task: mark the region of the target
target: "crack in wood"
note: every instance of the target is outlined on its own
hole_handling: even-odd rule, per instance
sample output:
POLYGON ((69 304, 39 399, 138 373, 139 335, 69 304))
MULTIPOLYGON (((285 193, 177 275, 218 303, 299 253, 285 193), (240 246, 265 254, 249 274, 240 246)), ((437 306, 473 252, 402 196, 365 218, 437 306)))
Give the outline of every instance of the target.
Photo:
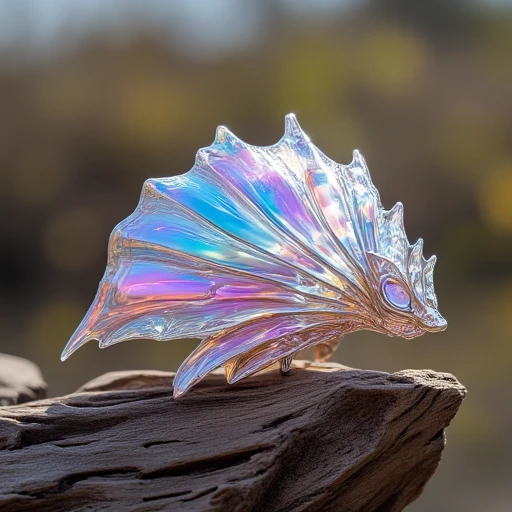
POLYGON ((445 430, 464 398, 465 390, 452 376, 429 371, 407 370, 396 374, 346 369, 336 365, 304 363, 284 379, 278 371, 271 370, 229 387, 220 375, 211 375, 178 402, 171 399, 171 375, 163 372, 119 372, 107 374, 82 387, 82 391, 69 396, 0 408, 0 467, 4 469, 0 489, 0 510, 17 511, 60 512, 83 510, 164 510, 205 511, 304 512, 349 510, 353 512, 398 511, 417 498, 438 465, 445 442, 445 430))

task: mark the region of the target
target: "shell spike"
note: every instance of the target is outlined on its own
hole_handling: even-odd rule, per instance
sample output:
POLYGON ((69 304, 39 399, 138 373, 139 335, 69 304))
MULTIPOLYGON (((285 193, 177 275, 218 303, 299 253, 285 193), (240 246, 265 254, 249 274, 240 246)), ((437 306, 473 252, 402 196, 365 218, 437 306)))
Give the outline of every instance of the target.
POLYGON ((408 265, 409 273, 410 280, 416 293, 419 297, 423 297, 423 258, 422 254, 423 250, 423 239, 419 238, 415 244, 410 249, 408 265))
POLYGON ((397 202, 386 214, 386 219, 395 222, 399 222, 400 225, 403 225, 403 205, 401 202, 397 202))
POLYGON ((424 260, 423 265, 423 274, 425 275, 430 272, 433 272, 437 259, 436 255, 432 255, 428 260, 424 260))
POLYGON ((295 114, 291 113, 285 116, 285 136, 302 139, 308 142, 310 141, 309 137, 305 134, 297 120, 295 114))
POLYGON ((424 243, 422 238, 419 238, 414 245, 412 245, 410 249, 409 260, 409 265, 416 265, 420 268, 422 268, 422 261, 424 260, 423 255, 423 247, 424 243))
POLYGON ((420 255, 424 254, 423 253, 423 250, 424 242, 422 238, 419 238, 413 246, 412 249, 420 255))
MULTIPOLYGON (((107 294, 107 290, 105 280, 108 277, 104 277, 101 283, 96 296, 88 311, 66 345, 61 355, 61 361, 65 361, 73 353, 79 348, 89 341, 94 339, 101 343, 102 339, 105 337, 105 333, 97 329, 100 319, 101 313, 104 307, 107 294)), ((112 235, 110 244, 113 248, 116 244, 116 237, 112 235)), ((149 183, 146 180, 146 185, 149 183)), ((108 271, 105 275, 108 276, 108 271)))
POLYGON ((208 162, 208 151, 206 148, 202 148, 197 151, 195 159, 195 166, 200 167, 208 162))
POLYGON ((239 141, 238 137, 231 132, 226 126, 221 125, 217 127, 214 142, 213 144, 220 144, 231 143, 239 141))
POLYGON ((353 152, 353 157, 352 161, 349 165, 350 172, 356 175, 361 174, 364 178, 367 183, 367 186, 374 189, 375 195, 377 192, 371 181, 369 170, 365 160, 360 151, 356 149, 353 152))
POLYGON ((426 263, 423 269, 423 284, 425 292, 425 297, 430 304, 432 306, 437 309, 438 305, 437 298, 434 291, 433 274, 435 263, 436 265, 437 257, 433 254, 426 263))
POLYGON ((88 322, 83 322, 77 329, 65 347, 61 355, 61 361, 68 360, 69 356, 91 339, 90 332, 90 327, 88 322))
POLYGON ((426 264, 433 268, 435 265, 437 261, 437 257, 436 255, 432 255, 426 262, 426 264))
POLYGON ((360 151, 356 149, 354 150, 353 151, 353 157, 352 164, 358 164, 365 168, 366 168, 366 163, 364 158, 360 152, 360 151))

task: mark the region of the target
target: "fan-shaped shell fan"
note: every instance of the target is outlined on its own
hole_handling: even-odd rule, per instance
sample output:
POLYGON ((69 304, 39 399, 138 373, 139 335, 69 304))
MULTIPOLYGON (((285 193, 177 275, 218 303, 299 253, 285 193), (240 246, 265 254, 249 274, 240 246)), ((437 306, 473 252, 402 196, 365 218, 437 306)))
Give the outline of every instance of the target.
POLYGON ((181 366, 175 378, 174 395, 179 396, 216 368, 224 365, 229 383, 235 382, 278 361, 288 361, 299 350, 316 344, 318 358, 328 358, 343 335, 362 328, 407 338, 446 328, 446 322, 439 314, 433 286, 434 256, 426 262, 422 255, 422 240, 410 247, 404 229, 400 202, 389 211, 383 209, 363 158, 356 150, 351 164, 345 166, 332 161, 315 147, 299 126, 294 115, 287 115, 285 135, 276 145, 268 147, 249 146, 223 127, 219 127, 213 145, 198 151, 195 166, 185 175, 146 181, 137 210, 114 229, 109 242, 108 265, 93 304, 63 352, 63 360, 88 340, 97 339, 101 348, 132 338, 156 339, 201 338, 201 343, 181 366))

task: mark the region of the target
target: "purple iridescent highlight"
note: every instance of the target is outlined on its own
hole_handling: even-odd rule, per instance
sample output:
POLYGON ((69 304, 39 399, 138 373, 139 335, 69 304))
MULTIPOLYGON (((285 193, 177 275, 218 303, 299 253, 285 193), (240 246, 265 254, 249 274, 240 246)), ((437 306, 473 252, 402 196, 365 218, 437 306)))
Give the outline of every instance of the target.
POLYGON ((421 241, 411 247, 404 232, 401 203, 389 211, 383 209, 363 158, 356 150, 352 163, 346 166, 331 161, 310 142, 293 115, 288 115, 284 137, 273 147, 259 147, 248 145, 220 126, 214 144, 199 151, 194 167, 184 175, 146 181, 137 210, 115 228, 111 236, 107 268, 95 300, 61 355, 63 360, 91 338, 99 341, 101 348, 132 338, 167 340, 198 337, 202 342, 181 366, 175 378, 174 395, 179 397, 214 369, 224 366, 229 382, 235 382, 309 346, 321 347, 318 353, 331 355, 343 335, 362 328, 409 338, 447 326, 438 311, 433 282, 434 259, 424 261, 421 241), (383 276, 391 276, 392 280, 380 287, 383 276))
POLYGON ((384 282, 382 287, 385 297, 390 304, 395 307, 402 310, 406 310, 410 307, 411 301, 409 294, 401 284, 392 279, 386 279, 384 282))

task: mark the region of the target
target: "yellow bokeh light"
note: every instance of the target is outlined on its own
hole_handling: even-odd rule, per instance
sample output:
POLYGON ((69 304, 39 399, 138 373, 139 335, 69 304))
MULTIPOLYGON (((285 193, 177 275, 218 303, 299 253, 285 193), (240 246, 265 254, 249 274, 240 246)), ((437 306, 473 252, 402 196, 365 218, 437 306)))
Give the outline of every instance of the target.
POLYGON ((485 175, 480 185, 479 192, 479 201, 482 215, 487 224, 494 230, 499 233, 512 235, 512 163, 508 163, 485 175))
POLYGON ((147 75, 135 76, 119 86, 118 96, 115 101, 114 118, 114 133, 127 144, 131 145, 152 147, 164 144, 181 129, 182 121, 187 118, 189 94, 187 88, 176 80, 153 74, 147 75))
POLYGON ((397 93, 402 92, 418 79, 420 78, 427 64, 428 53, 421 39, 413 33, 398 26, 378 26, 361 42, 360 61, 360 67, 359 71, 366 84, 384 93, 397 93))

